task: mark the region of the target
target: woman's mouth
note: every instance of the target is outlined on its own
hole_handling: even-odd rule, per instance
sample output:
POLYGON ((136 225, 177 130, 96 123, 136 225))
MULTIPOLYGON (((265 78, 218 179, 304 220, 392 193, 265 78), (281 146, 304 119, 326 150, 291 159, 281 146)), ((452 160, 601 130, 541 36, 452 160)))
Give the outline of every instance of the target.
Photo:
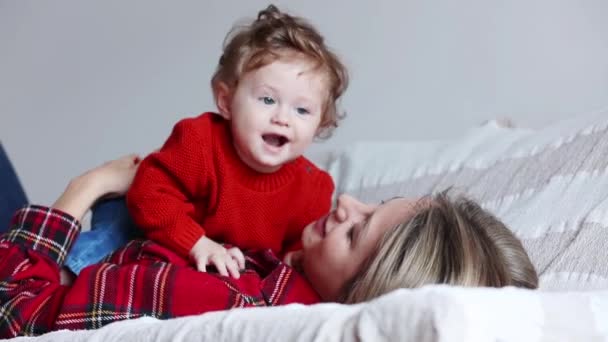
POLYGON ((321 237, 324 238, 326 233, 326 224, 329 217, 329 214, 326 215, 315 222, 314 227, 314 228, 321 237))

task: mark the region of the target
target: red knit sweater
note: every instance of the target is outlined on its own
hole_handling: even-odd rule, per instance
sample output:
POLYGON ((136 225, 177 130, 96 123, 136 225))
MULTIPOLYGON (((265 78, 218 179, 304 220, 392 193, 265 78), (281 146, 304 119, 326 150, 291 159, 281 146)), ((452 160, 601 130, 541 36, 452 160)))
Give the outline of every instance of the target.
POLYGON ((243 249, 270 249, 279 255, 299 244, 303 227, 329 212, 334 185, 330 176, 302 156, 270 174, 259 173, 251 169, 239 159, 233 145, 228 121, 213 113, 205 113, 197 117, 185 119, 176 124, 172 133, 160 151, 151 154, 143 160, 127 195, 127 205, 135 223, 152 239, 167 246, 182 255, 187 256, 197 240, 204 235, 217 242, 231 244, 243 249))

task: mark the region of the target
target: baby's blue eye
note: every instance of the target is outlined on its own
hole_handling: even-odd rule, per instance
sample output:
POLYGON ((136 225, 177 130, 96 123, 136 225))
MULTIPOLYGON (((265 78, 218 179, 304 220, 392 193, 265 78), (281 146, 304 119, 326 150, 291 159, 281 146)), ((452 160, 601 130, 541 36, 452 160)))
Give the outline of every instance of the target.
POLYGON ((311 113, 305 108, 300 107, 298 108, 297 109, 298 114, 304 115, 309 114, 311 113))
POLYGON ((263 103, 267 105, 271 105, 275 103, 274 99, 270 97, 266 96, 262 97, 260 97, 259 100, 263 102, 263 103))

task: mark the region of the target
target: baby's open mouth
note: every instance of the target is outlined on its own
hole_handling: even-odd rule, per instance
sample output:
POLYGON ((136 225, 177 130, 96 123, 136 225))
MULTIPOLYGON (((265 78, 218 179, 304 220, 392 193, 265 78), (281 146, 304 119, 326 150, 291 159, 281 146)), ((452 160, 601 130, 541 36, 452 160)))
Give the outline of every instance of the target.
POLYGON ((280 147, 287 143, 290 140, 286 137, 278 134, 264 134, 262 137, 265 142, 271 146, 280 147))

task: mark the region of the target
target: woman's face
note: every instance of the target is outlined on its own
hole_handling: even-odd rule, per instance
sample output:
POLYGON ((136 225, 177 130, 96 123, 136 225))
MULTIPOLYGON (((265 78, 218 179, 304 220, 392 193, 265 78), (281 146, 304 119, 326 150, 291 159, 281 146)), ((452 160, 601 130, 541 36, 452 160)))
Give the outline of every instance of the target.
POLYGON ((410 220, 417 212, 416 200, 401 198, 395 198, 378 206, 365 204, 347 195, 341 195, 338 199, 337 207, 333 212, 306 227, 303 232, 302 238, 303 248, 301 261, 304 273, 317 292, 325 301, 333 301, 339 298, 342 289, 359 271, 365 261, 372 255, 383 235, 390 229, 401 223, 410 220))

